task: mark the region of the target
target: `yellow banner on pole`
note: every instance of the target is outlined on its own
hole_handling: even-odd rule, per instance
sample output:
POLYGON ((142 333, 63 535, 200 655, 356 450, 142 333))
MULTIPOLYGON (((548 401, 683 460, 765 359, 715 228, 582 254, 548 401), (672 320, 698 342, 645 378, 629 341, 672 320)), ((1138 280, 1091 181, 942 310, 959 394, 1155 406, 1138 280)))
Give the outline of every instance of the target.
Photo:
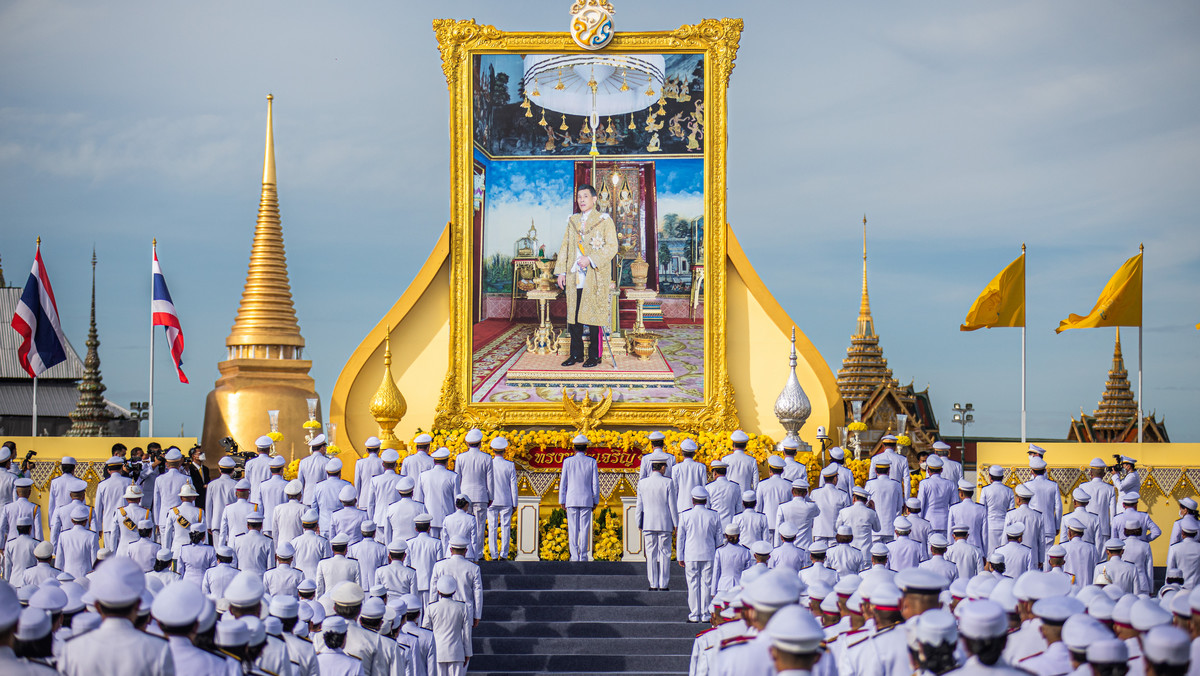
POLYGON ((1072 314, 1066 319, 1061 321, 1055 333, 1071 329, 1124 326, 1142 326, 1143 280, 1142 254, 1140 253, 1125 262, 1111 278, 1101 293, 1092 311, 1086 316, 1072 314))
POLYGON ((1009 327, 1025 327, 1025 253, 1022 254, 991 280, 974 302, 959 331, 972 331, 982 328, 1009 327))

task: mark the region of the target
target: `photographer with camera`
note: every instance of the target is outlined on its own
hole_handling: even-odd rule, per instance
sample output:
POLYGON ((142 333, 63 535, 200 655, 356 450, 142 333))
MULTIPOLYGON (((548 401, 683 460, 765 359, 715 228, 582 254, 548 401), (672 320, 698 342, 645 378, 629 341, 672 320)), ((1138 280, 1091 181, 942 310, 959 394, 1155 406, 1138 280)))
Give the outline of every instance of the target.
POLYGON ((1109 468, 1113 475, 1113 484, 1117 492, 1117 504, 1124 504, 1124 496, 1134 493, 1140 494, 1141 478, 1136 468, 1136 461, 1131 457, 1114 454, 1114 464, 1109 468))
POLYGON ((157 479, 166 471, 161 446, 158 442, 149 442, 144 455, 140 450, 135 448, 131 455, 128 466, 136 470, 137 478, 135 479, 144 494, 140 505, 152 511, 155 509, 155 487, 157 479))

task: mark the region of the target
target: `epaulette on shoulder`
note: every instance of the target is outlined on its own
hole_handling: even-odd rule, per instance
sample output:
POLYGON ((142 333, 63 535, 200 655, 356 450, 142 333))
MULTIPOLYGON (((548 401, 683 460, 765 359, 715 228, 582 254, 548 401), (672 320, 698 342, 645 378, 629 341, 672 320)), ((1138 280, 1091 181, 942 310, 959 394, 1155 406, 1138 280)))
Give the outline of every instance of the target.
POLYGON ((697 639, 698 638, 715 630, 718 627, 711 627, 708 629, 706 629, 696 634, 697 639))
POLYGON ((753 640, 754 637, 742 635, 739 635, 722 640, 719 648, 723 650, 727 648, 748 643, 753 640))
POLYGON ((243 658, 231 652, 225 650, 221 648, 217 648, 213 651, 209 651, 216 655, 234 659, 240 663, 244 661, 243 658))
POLYGON ((869 640, 873 636, 869 633, 866 633, 862 636, 856 637, 855 639, 848 642, 847 645, 847 649, 855 647, 869 640))
POLYGON ((1041 656, 1044 653, 1041 651, 1035 653, 1022 658, 1017 661, 1024 662, 1035 657, 1041 656))

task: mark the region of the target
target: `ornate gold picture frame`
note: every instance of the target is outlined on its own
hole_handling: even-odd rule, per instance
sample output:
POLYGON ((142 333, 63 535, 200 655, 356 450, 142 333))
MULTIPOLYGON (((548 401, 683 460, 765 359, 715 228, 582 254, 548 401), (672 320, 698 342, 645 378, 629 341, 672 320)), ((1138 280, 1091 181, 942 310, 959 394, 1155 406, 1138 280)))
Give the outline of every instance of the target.
MULTIPOLYGON (((450 280, 451 287, 450 366, 442 389, 435 426, 442 429, 469 426, 496 429, 507 426, 574 426, 584 430, 595 427, 668 426, 692 432, 733 430, 738 424, 727 368, 725 331, 726 195, 726 93, 743 25, 739 19, 708 19, 670 31, 618 33, 602 51, 583 51, 567 33, 507 32, 469 20, 434 20, 434 25, 450 96, 451 173, 450 280), (508 55, 526 58, 540 54, 566 57, 620 55, 635 59, 644 56, 699 54, 704 88, 702 145, 691 135, 676 133, 675 148, 703 157, 703 227, 693 226, 697 239, 692 269, 702 263, 703 317, 696 344, 703 346, 703 384, 694 400, 646 401, 614 397, 610 392, 563 389, 563 400, 515 401, 480 400, 473 379, 476 348, 474 329, 486 311, 477 212, 484 202, 481 185, 487 180, 476 156, 480 135, 476 125, 480 59, 508 55)), ((512 261, 511 308, 516 308, 519 283, 527 291, 532 278, 519 272, 517 260, 512 261)), ((600 154, 596 161, 613 163, 609 174, 599 174, 594 160, 590 176, 610 176, 617 187, 620 156, 600 154)), ((593 107, 592 125, 582 124, 592 143, 592 155, 604 131, 593 107)), ((517 246, 516 259, 527 255, 534 245, 532 237, 517 246)), ((529 109, 530 94, 524 86, 537 83, 522 79, 523 108, 529 109)), ((606 124, 611 144, 618 138, 611 115, 606 124)), ((686 86, 680 81, 676 86, 676 100, 686 100, 686 86)), ((547 150, 555 148, 555 131, 548 130, 547 150)), ((563 156, 579 160, 586 150, 563 156)), ((564 135, 577 146, 583 137, 564 135)), ((636 258, 637 250, 630 246, 626 258, 636 258)), ((638 303, 638 326, 642 324, 642 303, 638 303)), ((564 220, 573 205, 567 203, 562 214, 564 220)), ((658 150, 656 134, 649 150, 658 150)), ((636 120, 628 119, 628 128, 633 131, 636 120)), ((615 265, 616 275, 623 275, 621 266, 615 265)), ((559 249, 557 240, 547 248, 559 249)))

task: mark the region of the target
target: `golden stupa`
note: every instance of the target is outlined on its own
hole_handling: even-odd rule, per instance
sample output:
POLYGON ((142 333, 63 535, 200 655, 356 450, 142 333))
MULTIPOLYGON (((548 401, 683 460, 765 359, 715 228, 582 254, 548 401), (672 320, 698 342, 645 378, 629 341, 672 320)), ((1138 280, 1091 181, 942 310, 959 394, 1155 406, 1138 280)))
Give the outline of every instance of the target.
MULTIPOLYGON (((248 273, 235 323, 226 341, 227 357, 217 365, 221 375, 207 398, 202 443, 210 458, 220 457, 220 440, 229 435, 243 448, 251 447, 256 439, 270 430, 267 410, 278 410, 278 431, 284 435, 282 441, 276 443, 276 450, 289 459, 307 453, 303 425, 309 418, 308 399, 317 399, 314 381, 309 374, 312 362, 301 357, 305 342, 300 333, 291 293, 276 191, 276 176, 273 146, 272 96, 268 96, 268 108, 262 190, 248 273)), ((322 419, 319 400, 313 413, 317 420, 322 419)))

